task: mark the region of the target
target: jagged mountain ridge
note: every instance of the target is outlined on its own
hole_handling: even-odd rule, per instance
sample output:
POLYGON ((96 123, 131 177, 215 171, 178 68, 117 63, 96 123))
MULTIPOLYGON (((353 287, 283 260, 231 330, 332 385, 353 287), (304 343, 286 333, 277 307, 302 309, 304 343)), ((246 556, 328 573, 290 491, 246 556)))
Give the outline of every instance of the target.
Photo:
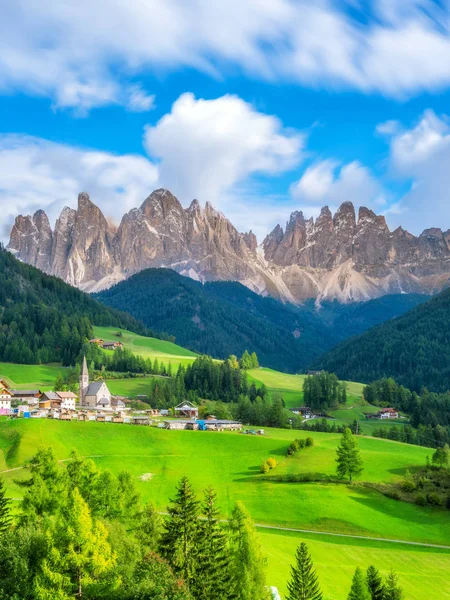
POLYGON ((203 209, 195 199, 187 209, 166 189, 154 190, 141 206, 124 215, 118 227, 112 226, 85 192, 78 195, 78 209, 64 208, 52 232, 46 213, 39 209, 33 216, 18 216, 12 229, 8 248, 20 259, 87 291, 100 291, 148 267, 166 267, 201 281, 230 280, 239 281, 254 291, 297 304, 311 298, 344 302, 369 300, 390 293, 434 293, 449 285, 450 273, 450 232, 436 228, 426 230, 419 236, 414 236, 400 227, 391 233, 384 218, 364 207, 360 207, 357 219, 353 204, 345 201, 333 216, 328 207, 324 207, 317 219, 305 219, 301 212, 294 212, 284 229, 278 224, 259 247, 253 232, 240 233, 224 215, 207 203, 203 209))

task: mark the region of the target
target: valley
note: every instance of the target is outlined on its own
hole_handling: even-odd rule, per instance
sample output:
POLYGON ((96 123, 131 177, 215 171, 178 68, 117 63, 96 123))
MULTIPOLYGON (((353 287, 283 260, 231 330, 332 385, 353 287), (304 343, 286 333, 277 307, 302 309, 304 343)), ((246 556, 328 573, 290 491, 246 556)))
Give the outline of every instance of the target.
MULTIPOLYGON (((1 456, 0 471, 21 467, 41 443, 52 445, 59 460, 67 459, 74 447, 82 456, 91 456, 97 465, 117 473, 124 468, 130 471, 143 498, 152 500, 163 512, 180 476, 186 473, 198 493, 209 484, 216 489, 222 516, 227 517, 235 500, 243 500, 256 523, 292 528, 446 545, 450 537, 450 514, 442 509, 425 508, 393 500, 359 484, 351 485, 320 482, 300 483, 285 483, 273 480, 273 476, 308 473, 313 477, 334 475, 334 459, 339 435, 268 429, 263 437, 243 436, 237 433, 180 432, 101 423, 70 423, 37 420, 8 422, 0 419, 1 456), (292 438, 312 436, 315 444, 294 457, 286 458, 286 449, 292 438), (279 461, 277 468, 269 474, 259 474, 259 464, 270 455, 279 461), (138 479, 145 473, 152 473, 151 480, 143 482, 138 479)), ((326 591, 325 599, 344 600, 354 566, 373 563, 385 573, 394 565, 411 600, 422 600, 427 581, 417 574, 411 577, 417 563, 430 566, 430 575, 435 583, 443 581, 450 566, 450 551, 348 538, 335 538, 260 529, 260 533, 269 559, 268 571, 271 584, 283 591, 294 547, 303 539, 308 540, 313 555, 317 556, 316 567, 326 591)), ((376 482, 397 480, 425 462, 429 449, 382 440, 361 437, 358 442, 366 466, 360 481, 376 482)), ((22 477, 22 470, 4 473, 10 495, 18 499, 23 493, 14 482, 22 477)), ((434 598, 448 598, 445 585, 434 598)))

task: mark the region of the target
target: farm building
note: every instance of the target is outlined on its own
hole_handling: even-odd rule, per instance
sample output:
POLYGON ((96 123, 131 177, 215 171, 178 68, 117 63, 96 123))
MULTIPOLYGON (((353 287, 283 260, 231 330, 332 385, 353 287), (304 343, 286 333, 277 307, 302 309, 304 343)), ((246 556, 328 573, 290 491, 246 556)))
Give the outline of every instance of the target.
POLYGON ((240 422, 229 420, 210 419, 206 420, 186 420, 168 420, 163 422, 166 429, 175 430, 203 430, 201 431, 214 430, 218 431, 225 430, 240 430, 242 426, 240 422))
POLYGON ((121 411, 126 410, 126 406, 125 399, 124 397, 116 396, 112 396, 111 401, 111 408, 115 410, 116 411, 121 411))
POLYGON ((37 405, 41 396, 41 390, 11 390, 13 396, 12 399, 13 400, 28 404, 29 405, 37 405))
POLYGON ((150 424, 150 419, 146 416, 133 416, 131 422, 134 425, 144 425, 149 426, 150 424))
POLYGON ((114 342, 104 342, 102 345, 103 348, 107 350, 114 350, 118 348, 122 349, 123 347, 123 343, 121 342, 116 341, 114 342))
POLYGON ((377 414, 379 419, 397 419, 399 416, 398 411, 392 408, 382 408, 377 414))
POLYGON ((298 407, 294 408, 291 408, 290 411, 297 415, 299 415, 306 419, 312 418, 313 414, 310 408, 308 407, 298 407))
POLYGON ((96 338, 89 340, 90 345, 91 344, 94 344, 98 346, 103 346, 104 342, 104 340, 100 338, 96 338))
POLYGON ((198 407, 188 401, 185 401, 175 407, 174 412, 175 416, 181 417, 192 418, 198 418, 198 407))

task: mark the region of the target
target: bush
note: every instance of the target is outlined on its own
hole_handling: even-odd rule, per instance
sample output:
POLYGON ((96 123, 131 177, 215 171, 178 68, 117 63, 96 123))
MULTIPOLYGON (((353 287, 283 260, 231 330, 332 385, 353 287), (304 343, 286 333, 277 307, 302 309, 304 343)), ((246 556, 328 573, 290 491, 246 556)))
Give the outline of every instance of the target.
POLYGON ((428 503, 437 506, 442 506, 444 503, 443 498, 436 493, 432 492, 431 492, 427 494, 427 499, 428 503))
POLYGON ((396 490, 390 490, 385 494, 390 498, 396 500, 401 500, 401 497, 398 491, 396 490))
POLYGON ((304 439, 298 439, 300 440, 295 440, 298 442, 299 446, 300 449, 305 447, 306 445, 306 443, 304 439))
POLYGON ((415 498, 415 503, 418 505, 423 506, 427 504, 427 499, 425 495, 421 493, 418 493, 415 498))
POLYGON ((414 482, 410 479, 406 479, 408 480, 404 480, 401 484, 401 488, 406 492, 412 492, 416 490, 416 486, 414 482))
POLYGON ((313 438, 309 437, 307 437, 305 441, 305 446, 308 447, 309 447, 314 445, 314 441, 313 438))
POLYGON ((260 469, 261 473, 267 473, 270 469, 269 464, 268 466, 267 460, 260 465, 260 469))
POLYGON ((269 468, 269 469, 273 469, 277 466, 277 462, 275 458, 268 458, 266 462, 269 468))

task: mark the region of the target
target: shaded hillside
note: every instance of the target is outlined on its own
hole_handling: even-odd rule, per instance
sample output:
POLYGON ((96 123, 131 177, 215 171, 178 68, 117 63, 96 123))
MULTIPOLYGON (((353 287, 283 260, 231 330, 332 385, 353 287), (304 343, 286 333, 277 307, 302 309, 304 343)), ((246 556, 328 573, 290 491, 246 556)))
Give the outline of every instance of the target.
POLYGON ((345 341, 312 363, 312 368, 321 368, 334 372, 341 378, 369 382, 388 376, 415 391, 419 391, 424 387, 437 392, 450 390, 450 290, 446 290, 400 317, 384 323, 355 338, 345 341))
POLYGON ((317 356, 350 335, 358 333, 386 318, 402 313, 423 300, 423 296, 390 296, 364 304, 343 305, 338 303, 325 303, 319 313, 312 300, 299 307, 260 296, 237 282, 211 282, 202 284, 168 269, 148 269, 95 296, 110 306, 127 311, 148 326, 174 335, 178 344, 222 359, 231 354, 241 354, 246 349, 256 352, 262 365, 269 366, 278 370, 294 372, 302 370, 317 356), (384 303, 377 308, 382 299, 384 303))
POLYGON ((54 277, 46 275, 36 268, 20 262, 0 246, 0 360, 10 362, 26 364, 58 362, 62 361, 67 365, 73 363, 80 350, 84 340, 93 336, 92 325, 107 325, 126 328, 141 334, 149 333, 144 326, 129 315, 107 307, 90 296, 54 277))

